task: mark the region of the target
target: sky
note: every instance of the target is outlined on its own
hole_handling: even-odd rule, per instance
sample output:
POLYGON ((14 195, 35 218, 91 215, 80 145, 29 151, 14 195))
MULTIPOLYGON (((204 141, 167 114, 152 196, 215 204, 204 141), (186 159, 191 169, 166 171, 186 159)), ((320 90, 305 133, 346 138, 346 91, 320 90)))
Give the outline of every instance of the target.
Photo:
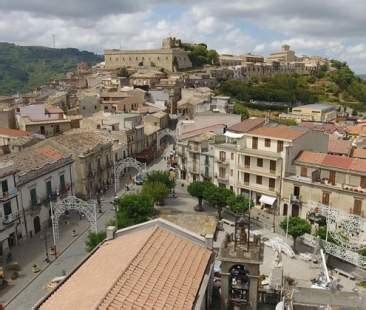
POLYGON ((366 73, 366 0, 228 0, 49 0, 0 0, 0 42, 13 42, 20 45, 37 45, 52 46, 52 36, 55 35, 56 47, 73 47, 103 54, 103 49, 116 48, 130 49, 135 48, 152 48, 160 46, 162 38, 169 36, 175 36, 186 42, 206 42, 208 46, 222 53, 240 54, 249 52, 266 56, 270 53, 279 50, 281 45, 285 43, 290 45, 297 55, 318 55, 342 60, 347 62, 356 73, 366 73))

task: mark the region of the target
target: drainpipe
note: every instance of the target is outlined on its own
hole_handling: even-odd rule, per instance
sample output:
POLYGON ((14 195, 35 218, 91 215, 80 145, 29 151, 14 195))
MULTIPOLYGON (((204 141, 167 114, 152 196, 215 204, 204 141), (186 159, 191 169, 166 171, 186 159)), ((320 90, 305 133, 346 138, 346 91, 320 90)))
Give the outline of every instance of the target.
POLYGON ((24 208, 22 193, 22 190, 20 190, 21 200, 21 204, 23 215, 24 220, 24 224, 26 232, 26 236, 28 239, 28 229, 27 225, 26 216, 24 208))

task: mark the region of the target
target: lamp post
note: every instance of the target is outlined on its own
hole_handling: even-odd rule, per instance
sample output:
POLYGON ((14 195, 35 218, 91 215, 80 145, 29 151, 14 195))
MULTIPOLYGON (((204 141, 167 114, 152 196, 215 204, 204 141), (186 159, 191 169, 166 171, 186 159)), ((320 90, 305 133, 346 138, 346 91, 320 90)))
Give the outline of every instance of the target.
POLYGON ((54 249, 54 253, 56 259, 57 256, 56 239, 55 228, 54 222, 55 220, 54 215, 53 204, 51 200, 50 202, 51 214, 52 227, 53 237, 54 249))

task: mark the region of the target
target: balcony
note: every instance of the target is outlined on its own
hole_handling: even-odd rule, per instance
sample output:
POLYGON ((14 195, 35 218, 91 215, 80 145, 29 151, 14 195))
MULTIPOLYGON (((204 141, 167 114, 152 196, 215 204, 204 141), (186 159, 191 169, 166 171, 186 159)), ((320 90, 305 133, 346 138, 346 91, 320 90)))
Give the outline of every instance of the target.
POLYGON ((29 206, 30 204, 30 209, 31 211, 35 211, 39 212, 41 208, 42 204, 43 203, 39 200, 35 201, 30 200, 29 206))
POLYGON ((5 216, 2 222, 5 226, 11 225, 16 221, 19 219, 19 215, 17 213, 15 214, 9 213, 11 214, 5 215, 5 216))
POLYGON ((217 175, 216 178, 219 183, 229 184, 227 183, 229 183, 229 179, 228 176, 224 175, 217 175))
POLYGON ((228 161, 224 158, 216 158, 217 165, 218 164, 222 166, 226 166, 229 165, 229 161, 228 161))
POLYGON ((15 188, 7 192, 2 193, 2 195, 0 197, 0 202, 4 202, 9 200, 15 197, 16 197, 17 193, 17 191, 15 188))

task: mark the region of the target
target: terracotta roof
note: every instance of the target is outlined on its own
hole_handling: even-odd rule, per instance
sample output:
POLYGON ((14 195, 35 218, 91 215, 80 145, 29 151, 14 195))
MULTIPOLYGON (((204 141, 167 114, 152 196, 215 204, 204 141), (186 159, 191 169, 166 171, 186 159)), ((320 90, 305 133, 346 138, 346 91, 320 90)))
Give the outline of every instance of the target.
POLYGON ((75 272, 51 294, 35 308, 40 309, 77 309, 81 310, 92 309, 192 309, 201 286, 207 267, 211 262, 212 250, 207 249, 203 238, 198 236, 162 219, 158 219, 118 231, 116 239, 105 242, 81 264, 75 272))
POLYGON ((185 132, 178 138, 181 140, 182 140, 194 137, 203 134, 201 133, 211 132, 215 132, 223 130, 225 127, 225 125, 223 124, 216 124, 210 126, 185 132))
POLYGON ((344 128, 336 124, 332 123, 328 123, 312 122, 302 122, 298 125, 301 127, 321 131, 330 134, 336 133, 334 132, 344 133, 344 128))
POLYGON ((308 132, 308 130, 300 127, 292 127, 284 126, 280 125, 282 126, 272 127, 261 127, 248 132, 251 135, 258 136, 269 137, 287 140, 294 140, 302 136, 306 133, 308 132))
POLYGON ((352 135, 366 135, 366 124, 362 123, 352 126, 350 126, 346 128, 347 133, 351 134, 352 135))
POLYGON ((366 149, 356 148, 353 150, 352 157, 357 158, 366 159, 366 149))
POLYGON ((0 135, 4 135, 14 137, 20 137, 31 136, 31 133, 30 133, 26 131, 14 129, 4 128, 0 128, 0 135))
POLYGON ((247 119, 243 121, 228 128, 229 131, 237 132, 241 133, 245 133, 254 129, 264 124, 265 120, 264 118, 254 118, 250 119, 247 119))
POLYGON ((364 159, 354 158, 343 156, 320 153, 308 151, 303 151, 296 160, 297 163, 302 163, 310 165, 320 166, 328 168, 332 168, 344 170, 351 171, 358 173, 366 173, 366 160, 364 159))
POLYGON ((351 152, 352 148, 352 143, 353 142, 340 139, 330 136, 329 138, 328 147, 328 153, 333 154, 345 155, 349 156, 351 152))

